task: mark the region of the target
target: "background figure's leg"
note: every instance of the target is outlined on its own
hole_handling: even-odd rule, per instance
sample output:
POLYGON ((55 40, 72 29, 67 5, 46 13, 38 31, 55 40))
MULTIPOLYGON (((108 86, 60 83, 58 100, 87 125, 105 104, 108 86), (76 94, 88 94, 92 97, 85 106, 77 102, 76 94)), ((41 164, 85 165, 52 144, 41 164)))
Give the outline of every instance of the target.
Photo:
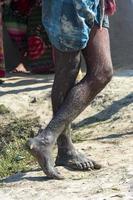
MULTIPOLYGON (((51 177, 57 177, 58 175, 53 165, 52 159, 51 152, 53 146, 57 140, 60 134, 61 135, 65 128, 67 126, 84 110, 95 97, 106 85, 110 80, 112 76, 112 63, 110 54, 110 50, 109 37, 108 30, 104 28, 100 31, 98 27, 94 27, 91 32, 89 42, 85 50, 83 51, 87 66, 87 73, 85 77, 77 84, 70 90, 62 104, 48 125, 45 130, 36 137, 30 140, 28 145, 30 146, 31 152, 37 159, 44 172, 51 177)), ((83 165, 77 162, 77 167, 78 165, 80 170, 81 168, 86 169, 90 168, 93 169, 95 168, 95 162, 89 160, 83 165)), ((63 82, 63 76, 62 79, 63 82)))
MULTIPOLYGON (((55 50, 55 56, 56 62, 55 75, 54 82, 52 90, 52 98, 53 114, 55 115, 58 110, 63 102, 68 93, 74 85, 79 71, 80 65, 80 61, 81 57, 80 52, 62 52, 56 49, 55 50)), ((72 142, 71 135, 71 124, 70 124, 66 126, 64 131, 63 132, 58 138, 57 142, 58 148, 58 154, 56 162, 57 165, 66 165, 66 163, 68 159, 69 156, 73 154, 75 155, 75 150, 74 146, 72 142)))

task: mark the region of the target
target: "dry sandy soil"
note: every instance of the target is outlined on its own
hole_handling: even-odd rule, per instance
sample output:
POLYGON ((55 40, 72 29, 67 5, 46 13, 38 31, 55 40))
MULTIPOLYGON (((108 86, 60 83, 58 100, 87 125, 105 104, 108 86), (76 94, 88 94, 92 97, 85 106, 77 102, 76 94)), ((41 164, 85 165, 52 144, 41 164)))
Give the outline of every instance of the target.
MULTIPOLYGON (((77 149, 83 151, 93 159, 97 160, 104 166, 100 171, 78 172, 68 170, 62 167, 58 167, 61 173, 65 176, 65 180, 58 181, 56 180, 47 180, 42 171, 34 171, 26 173, 19 173, 5 179, 4 185, 0 189, 0 200, 49 200, 70 200, 68 199, 77 200, 133 200, 133 69, 128 69, 118 70, 110 84, 100 93, 92 103, 73 123, 73 132, 81 137, 81 133, 85 139, 87 140, 76 144, 77 149)), ((0 93, 0 104, 3 104, 11 110, 14 116, 21 117, 40 116, 40 122, 44 127, 48 122, 52 115, 50 97, 50 93, 53 80, 53 76, 27 76, 25 77, 16 77, 7 79, 1 88, 0 93)))

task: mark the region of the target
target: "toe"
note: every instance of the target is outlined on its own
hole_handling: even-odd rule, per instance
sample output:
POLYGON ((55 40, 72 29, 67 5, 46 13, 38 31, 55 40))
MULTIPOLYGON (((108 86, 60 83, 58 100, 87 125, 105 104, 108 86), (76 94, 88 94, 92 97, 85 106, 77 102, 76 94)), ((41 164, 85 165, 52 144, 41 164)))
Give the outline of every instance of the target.
POLYGON ((86 170, 88 169, 87 163, 85 161, 83 164, 82 162, 83 169, 86 170))
MULTIPOLYGON (((52 179, 63 180, 64 178, 65 177, 61 176, 62 175, 58 172, 54 170, 52 173, 47 173, 47 176, 52 179)), ((45 171, 45 173, 46 173, 46 172, 45 171)))
POLYGON ((90 170, 91 168, 88 162, 84 162, 83 164, 82 162, 83 170, 91 171, 90 170))
POLYGON ((77 163, 79 164, 76 164, 79 170, 83 170, 84 169, 84 165, 83 167, 82 163, 77 163))
POLYGON ((54 166, 55 176, 55 178, 59 180, 65 179, 64 178, 58 171, 54 166))
POLYGON ((79 170, 83 170, 84 169, 82 164, 78 162, 71 164, 70 166, 70 163, 68 167, 72 168, 70 169, 79 170))
POLYGON ((94 169, 97 170, 101 169, 102 166, 96 162, 94 161, 93 160, 94 169))
POLYGON ((93 170, 94 169, 94 165, 93 161, 89 160, 89 164, 91 169, 93 170))

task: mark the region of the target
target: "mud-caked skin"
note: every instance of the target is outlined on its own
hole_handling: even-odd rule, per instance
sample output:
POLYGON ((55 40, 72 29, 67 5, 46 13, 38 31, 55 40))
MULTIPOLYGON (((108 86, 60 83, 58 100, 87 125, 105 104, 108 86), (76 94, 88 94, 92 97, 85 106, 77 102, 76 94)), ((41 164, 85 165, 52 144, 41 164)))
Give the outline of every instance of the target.
MULTIPOLYGON (((57 140, 58 148, 58 153, 56 161, 56 165, 61 165, 77 170, 88 170, 99 169, 100 165, 90 159, 87 158, 76 151, 72 143, 70 129, 71 123, 90 103, 95 97, 107 84, 111 80, 113 72, 112 68, 112 64, 110 52, 110 47, 108 29, 104 28, 100 31, 98 26, 94 26, 92 29, 87 47, 82 51, 86 64, 87 68, 87 72, 83 79, 80 82, 75 84, 75 81, 79 70, 80 62, 80 51, 68 53, 70 52, 65 53, 58 51, 60 50, 55 49, 56 67, 55 78, 52 92, 53 118, 45 129, 35 138, 32 141, 37 141, 39 137, 44 138, 44 141, 48 139, 45 138, 52 138, 52 143, 42 144, 38 141, 36 144, 31 150, 34 155, 38 161, 43 170, 49 177, 54 178, 58 177, 56 170, 54 167, 51 155, 52 147, 57 140)), ((30 146, 35 143, 30 140, 31 144, 28 146, 32 147, 30 146)))
POLYGON ((64 179, 63 178, 54 166, 55 165, 52 158, 51 153, 51 151, 53 146, 53 142, 51 141, 49 141, 45 138, 35 137, 37 138, 29 139, 29 140, 26 145, 29 151, 37 160, 44 173, 46 174, 48 178, 60 179, 64 179))
POLYGON ((56 159, 56 163, 55 161, 56 166, 63 166, 71 170, 87 171, 92 170, 97 170, 101 168, 101 165, 90 159, 85 156, 77 151, 73 148, 73 151, 71 148, 69 151, 62 153, 58 153, 58 155, 56 159))
MULTIPOLYGON (((88 75, 88 79, 93 69, 91 66, 95 65, 94 66, 94 72, 97 73, 101 68, 101 73, 103 73, 101 76, 100 72, 97 77, 98 78, 102 77, 100 78, 106 79, 102 81, 104 82, 103 86, 104 88, 104 83, 106 86, 106 81, 109 82, 110 78, 111 80, 113 70, 112 69, 112 63, 110 53, 110 49, 108 31, 107 29, 100 31, 95 27, 92 32, 91 36, 91 40, 86 48, 82 52, 84 56, 86 62, 87 70, 86 81, 88 75), (99 62, 98 59, 98 51, 100 51, 100 47, 101 49, 101 54, 99 53, 99 62), (97 51, 97 52, 96 56, 97 60, 93 57, 95 57, 95 51, 97 51), (101 37, 101 42, 96 40, 101 37), (104 68, 102 72, 102 64, 105 69, 104 68), (107 49, 107 53, 106 51, 105 49, 107 49), (98 47, 99 44, 99 49, 98 47)), ((56 57, 61 59, 57 59, 56 68, 56 74, 52 92, 52 96, 53 112, 56 113, 59 108, 64 100, 69 91, 74 87, 77 76, 79 70, 80 62, 80 54, 77 52, 73 53, 69 54, 64 54, 58 51, 56 51, 56 57), (60 80, 63 76, 63 80, 60 85, 60 80), (66 62, 68 67, 62 67, 66 65, 66 62)), ((82 154, 77 151, 76 150, 72 142, 71 137, 71 124, 69 124, 65 129, 61 135, 59 137, 57 141, 58 147, 58 153, 56 161, 56 166, 60 165, 65 166, 72 169, 82 170, 99 169, 101 168, 101 165, 92 160, 91 160, 82 154)), ((97 86, 96 84, 97 89, 100 89, 98 84, 97 86)))

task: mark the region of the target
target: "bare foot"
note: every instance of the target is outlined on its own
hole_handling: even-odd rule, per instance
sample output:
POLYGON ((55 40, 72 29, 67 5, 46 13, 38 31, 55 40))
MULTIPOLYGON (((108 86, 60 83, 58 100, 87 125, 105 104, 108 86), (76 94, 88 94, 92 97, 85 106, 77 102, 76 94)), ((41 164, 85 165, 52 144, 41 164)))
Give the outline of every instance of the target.
POLYGON ((55 179, 63 179, 63 177, 62 177, 54 166, 53 160, 51 154, 52 147, 53 145, 48 144, 46 140, 45 142, 45 139, 40 138, 36 137, 34 138, 30 138, 26 145, 28 148, 28 149, 30 152, 37 160, 44 173, 46 174, 48 178, 55 179))
POLYGON ((101 165, 90 159, 86 158, 83 154, 79 153, 75 150, 70 150, 65 152, 60 155, 58 154, 55 164, 57 165, 55 166, 64 166, 73 170, 82 170, 80 171, 88 170, 86 171, 93 170, 97 170, 101 168, 101 165))
POLYGON ((21 62, 16 68, 11 71, 14 73, 30 73, 30 70, 29 72, 21 62))

